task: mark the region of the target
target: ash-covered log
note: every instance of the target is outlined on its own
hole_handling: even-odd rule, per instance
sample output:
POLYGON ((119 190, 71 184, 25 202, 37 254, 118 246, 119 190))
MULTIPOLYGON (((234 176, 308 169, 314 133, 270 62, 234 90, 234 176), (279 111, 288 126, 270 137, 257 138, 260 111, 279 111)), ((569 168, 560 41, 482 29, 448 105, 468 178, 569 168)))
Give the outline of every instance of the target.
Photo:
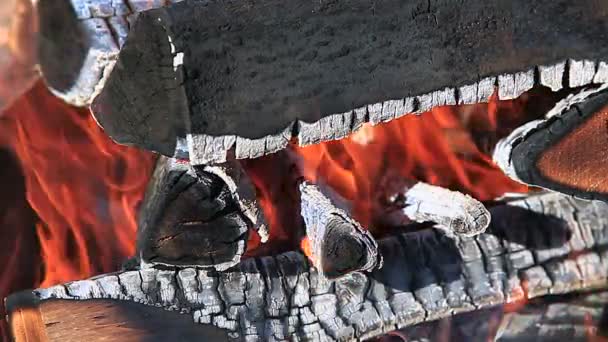
POLYGON ((428 184, 422 182, 418 182, 403 193, 403 211, 406 216, 412 220, 418 222, 431 222, 435 223, 437 228, 445 229, 448 234, 455 234, 467 236, 471 236, 483 233, 490 223, 491 218, 490 214, 483 204, 470 196, 456 191, 452 191, 441 187, 428 184))
MULTIPOLYGON (((43 311, 57 299, 115 299, 114 304, 120 306, 121 301, 130 301, 189 313, 197 323, 222 328, 232 338, 243 340, 255 339, 268 340, 306 339, 319 340, 348 340, 363 339, 422 322, 450 316, 455 313, 552 294, 557 294, 608 287, 608 205, 604 203, 580 201, 558 194, 549 194, 511 202, 491 209, 493 220, 487 231, 475 237, 448 237, 440 230, 429 229, 387 238, 378 243, 385 260, 384 267, 371 273, 354 272, 335 280, 328 280, 310 266, 305 256, 296 252, 245 260, 236 268, 222 272, 190 268, 175 270, 146 269, 116 273, 12 296, 8 302, 18 302, 17 298, 30 298, 24 303, 9 306, 11 322, 15 322, 20 308, 29 305, 43 311)), ((48 334, 64 330, 72 321, 44 325, 48 334)))
POLYGON ((608 165, 608 134, 606 134, 606 121, 608 117, 608 91, 606 85, 596 88, 584 89, 560 101, 547 115, 546 119, 533 121, 517 129, 506 138, 499 142, 494 153, 494 158, 497 163, 510 177, 524 183, 549 189, 581 198, 608 201, 608 182, 604 171, 608 165))
POLYGON ((306 236, 310 247, 309 256, 322 275, 330 279, 339 277, 354 271, 369 271, 382 266, 382 257, 379 253, 377 243, 370 233, 366 230, 345 211, 339 208, 316 186, 307 182, 302 182, 299 187, 301 195, 301 213, 306 229, 306 236))
POLYGON ((88 49, 69 43, 76 32, 78 37, 98 36, 80 32, 86 28, 77 17, 61 18, 63 31, 40 19, 47 45, 41 66, 49 84, 60 90, 79 89, 79 79, 105 79, 104 85, 85 84, 97 96, 93 103, 93 113, 110 136, 118 142, 135 145, 172 156, 178 141, 189 141, 190 158, 196 165, 225 161, 229 150, 234 149, 237 158, 249 158, 281 150, 295 136, 302 145, 344 137, 363 122, 379 123, 392 120, 408 113, 420 113, 437 106, 486 102, 497 86, 499 99, 513 99, 538 84, 557 89, 607 81, 607 49, 602 38, 608 24, 605 6, 594 0, 571 1, 563 0, 521 1, 508 4, 501 0, 467 0, 462 3, 388 0, 371 4, 366 0, 321 2, 305 0, 286 3, 276 0, 243 4, 239 1, 185 1, 142 13, 132 25, 115 67, 87 65, 94 55, 100 60, 115 60, 117 47, 88 49), (70 60, 70 72, 59 71, 56 61, 70 60), (79 71, 98 68, 97 77, 76 75, 79 71), (53 76, 53 72, 71 75, 53 76))
POLYGON ((166 157, 160 157, 149 185, 141 208, 137 240, 138 255, 143 265, 164 264, 174 266, 188 266, 211 267, 222 270, 232 266, 239 262, 245 251, 249 228, 260 228, 255 203, 245 192, 249 189, 244 174, 236 169, 238 165, 229 165, 217 166, 210 170, 203 167, 195 169, 188 162, 166 157))
POLYGON ((601 317, 608 303, 608 292, 604 291, 576 294, 558 295, 540 298, 515 306, 516 310, 508 305, 503 305, 455 315, 450 318, 421 324, 392 332, 386 336, 372 341, 377 342, 385 342, 394 341, 390 336, 407 338, 403 341, 413 342, 432 341, 476 341, 519 342, 526 341, 545 342, 564 341, 577 342, 604 341, 599 330, 606 326, 602 322, 601 317))

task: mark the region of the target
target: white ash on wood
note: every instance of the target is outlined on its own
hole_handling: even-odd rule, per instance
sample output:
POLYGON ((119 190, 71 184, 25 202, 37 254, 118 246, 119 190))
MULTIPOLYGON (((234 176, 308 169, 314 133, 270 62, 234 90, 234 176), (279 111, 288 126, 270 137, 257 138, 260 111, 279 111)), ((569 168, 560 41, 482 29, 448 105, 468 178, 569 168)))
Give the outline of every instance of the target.
POLYGON ((127 7, 121 1, 95 0, 57 0, 59 9, 42 10, 41 70, 54 92, 81 104, 94 103, 93 110, 99 122, 117 142, 138 146, 172 156, 178 139, 191 141, 189 154, 194 162, 205 164, 225 161, 233 149, 237 158, 249 158, 275 152, 296 136, 302 145, 345 137, 358 127, 362 113, 370 123, 386 122, 410 113, 418 113, 443 105, 487 102, 497 87, 499 99, 511 99, 539 84, 555 89, 606 82, 606 52, 600 38, 606 27, 605 12, 589 13, 596 0, 586 0, 568 3, 568 12, 550 0, 505 8, 500 0, 468 0, 460 7, 448 2, 434 4, 433 12, 442 26, 416 15, 425 2, 382 1, 371 10, 365 1, 326 4, 307 0, 288 4, 278 1, 248 6, 235 2, 186 0, 176 4, 164 1, 129 2, 127 7), (526 41, 515 49, 504 45, 506 31, 509 41, 526 41), (137 17, 124 11, 137 11, 167 5, 146 11, 137 17), (570 12, 580 13, 585 20, 570 20, 570 12), (75 36, 93 44, 72 44, 75 36), (93 31, 84 30, 88 23, 99 21, 93 31), (500 26, 493 25, 495 16, 503 18, 500 26), (569 34, 563 31, 563 22, 568 22, 569 34), (370 45, 371 36, 382 38, 370 45))
POLYGON ((302 181, 299 186, 301 197, 301 214, 303 218, 310 247, 311 257, 320 273, 329 278, 336 278, 355 271, 370 271, 382 265, 382 257, 378 252, 378 246, 376 241, 370 233, 366 230, 345 211, 339 208, 315 185, 302 181))
MULTIPOLYGON (((110 299, 135 302, 187 313, 205 327, 219 327, 235 340, 285 340, 290 338, 320 340, 361 340, 418 323, 451 316, 455 312, 468 311, 550 294, 608 288, 608 207, 605 203, 581 201, 558 194, 546 194, 491 208, 493 220, 487 231, 475 237, 449 237, 439 230, 422 230, 379 240, 379 248, 385 259, 384 267, 371 273, 356 271, 335 280, 323 278, 302 254, 294 252, 245 260, 237 267, 222 272, 189 268, 178 270, 145 269, 105 275, 34 291, 33 305, 42 307, 52 299, 69 299, 73 300, 110 299), (594 263, 596 271, 588 272, 590 262, 594 263), (572 262, 578 266, 571 269, 564 264, 572 262), (573 277, 561 270, 575 273, 573 277)), ((61 325, 47 325, 45 329, 63 329, 61 325)), ((20 306, 12 305, 8 313, 14 312, 20 306)))
POLYGON ((435 223, 437 228, 445 229, 448 234, 454 234, 468 236, 473 236, 484 232, 490 223, 491 217, 489 212, 482 203, 470 196, 457 191, 453 191, 437 186, 432 185, 422 182, 418 182, 408 189, 402 194, 403 198, 403 212, 407 217, 416 222, 431 222, 435 223))

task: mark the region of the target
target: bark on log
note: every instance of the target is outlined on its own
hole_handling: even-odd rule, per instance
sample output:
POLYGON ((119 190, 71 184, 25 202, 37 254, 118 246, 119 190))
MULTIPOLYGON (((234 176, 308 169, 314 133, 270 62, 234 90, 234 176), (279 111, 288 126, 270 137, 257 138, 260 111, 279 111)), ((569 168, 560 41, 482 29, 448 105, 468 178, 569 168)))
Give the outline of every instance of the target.
POLYGON ((497 145, 494 154, 494 158, 499 166, 511 177, 524 183, 549 189, 581 198, 608 201, 608 180, 604 171, 608 165, 608 134, 606 134, 606 121, 608 117, 608 90, 603 85, 602 87, 583 90, 570 96, 557 104, 547 115, 547 119, 534 121, 519 128, 497 145))
POLYGON ((355 272, 334 281, 320 277, 315 269, 310 267, 303 255, 293 252, 243 261, 238 268, 222 272, 191 269, 171 270, 147 269, 118 273, 33 291, 42 303, 52 298, 77 299, 110 298, 137 302, 190 313, 196 322, 213 325, 228 330, 230 337, 246 340, 285 340, 289 339, 342 340, 362 339, 421 322, 433 320, 462 312, 527 298, 608 287, 608 204, 580 201, 557 194, 548 194, 492 208, 493 221, 485 233, 475 237, 448 238, 439 230, 428 230, 391 237, 381 241, 379 245, 385 260, 384 267, 370 274, 355 272))
POLYGON ((402 194, 405 198, 404 207, 403 211, 407 217, 417 222, 434 222, 438 228, 445 229, 448 234, 455 234, 469 236, 473 236, 482 233, 487 228, 490 223, 491 218, 490 214, 483 204, 469 196, 456 191, 452 191, 441 187, 419 182, 402 194))
POLYGON ((237 158, 248 158, 273 152, 286 146, 290 138, 298 136, 301 145, 345 137, 363 120, 375 123, 385 122, 409 113, 420 113, 439 105, 485 102, 498 86, 499 99, 512 99, 533 87, 536 80, 555 89, 606 81, 606 60, 608 53, 602 38, 608 27, 605 6, 594 0, 573 1, 555 0, 509 2, 468 0, 463 3, 388 0, 371 4, 366 0, 321 2, 306 0, 287 3, 277 1, 244 4, 238 1, 216 1, 204 2, 187 0, 178 4, 148 11, 138 17, 120 54, 119 60, 92 107, 99 122, 117 142, 132 144, 169 155, 173 155, 177 139, 189 140, 190 158, 196 163, 224 162, 228 150, 235 148, 237 158))
POLYGON ((219 270, 227 269, 239 262, 246 249, 248 230, 251 224, 243 214, 233 188, 226 183, 230 180, 202 170, 196 171, 186 162, 164 157, 160 157, 146 193, 139 216, 137 253, 143 265, 156 264, 187 266, 213 267, 219 270))
POLYGON ((318 187, 303 181, 299 187, 301 195, 301 214, 304 220, 308 240, 311 248, 310 250, 313 263, 323 276, 333 279, 355 271, 369 271, 382 266, 382 257, 379 253, 377 243, 370 233, 366 230, 343 210, 338 208, 322 193, 318 187))

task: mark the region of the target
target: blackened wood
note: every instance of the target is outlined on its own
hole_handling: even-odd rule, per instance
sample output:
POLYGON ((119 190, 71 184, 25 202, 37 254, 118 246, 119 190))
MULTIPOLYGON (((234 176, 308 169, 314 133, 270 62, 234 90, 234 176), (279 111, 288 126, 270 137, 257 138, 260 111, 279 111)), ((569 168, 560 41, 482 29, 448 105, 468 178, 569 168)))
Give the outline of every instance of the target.
POLYGON ((516 306, 502 305, 460 314, 438 321, 425 323, 395 331, 386 336, 371 341, 383 342, 394 341, 388 336, 406 336, 408 341, 486 341, 509 342, 534 341, 541 342, 566 341, 579 342, 602 341, 600 331, 603 326, 601 318, 604 306, 608 303, 608 291, 579 294, 572 294, 543 297, 516 306))
POLYGON ((40 0, 35 3, 38 14, 39 37, 37 45, 40 68, 48 86, 55 94, 71 105, 80 106, 88 106, 103 86, 116 61, 120 49, 126 40, 130 27, 130 23, 134 21, 139 12, 181 0, 109 0, 40 0))
POLYGON ((323 194, 317 186, 303 181, 299 187, 301 195, 301 213, 306 229, 306 235, 310 248, 310 257, 317 268, 323 275, 331 279, 339 277, 355 271, 370 271, 382 265, 382 258, 379 254, 377 243, 370 233, 344 211, 331 202, 329 198, 323 194))
POLYGON ((160 157, 146 193, 140 213, 137 239, 138 255, 144 264, 188 265, 192 266, 213 267, 217 269, 225 269, 238 263, 246 248, 249 227, 246 219, 242 214, 230 188, 223 179, 214 174, 203 171, 196 172, 187 162, 165 157, 160 157))
POLYGON ((195 167, 196 171, 202 174, 214 174, 223 180, 240 210, 260 237, 262 243, 265 243, 269 237, 269 228, 263 212, 258 202, 255 186, 239 162, 232 160, 222 164, 207 166, 199 166, 195 167))
MULTIPOLYGON (((412 112, 422 112, 439 105, 486 101, 498 84, 500 97, 514 98, 534 85, 535 67, 562 63, 569 60, 588 61, 594 66, 608 56, 603 37, 608 28, 605 6, 594 0, 490 1, 468 0, 463 3, 388 0, 371 3, 365 0, 323 2, 304 0, 286 3, 277 0, 244 4, 240 1, 187 1, 143 13, 132 28, 118 61, 103 90, 93 104, 93 110, 100 123, 115 140, 172 155, 177 140, 191 134, 194 140, 216 141, 215 148, 226 150, 243 137, 248 144, 253 138, 263 146, 282 144, 282 133, 296 121, 300 130, 308 130, 306 141, 325 140, 343 136, 344 128, 350 129, 356 108, 363 109, 373 122, 382 122, 412 112)), ((587 77, 580 82, 595 81, 587 77)))
POLYGON ((580 201, 558 194, 549 194, 513 202, 490 209, 494 218, 487 231, 475 237, 448 238, 439 230, 418 231, 384 239, 378 243, 385 260, 384 267, 371 273, 354 272, 335 280, 328 280, 317 272, 302 254, 295 252, 244 260, 235 268, 221 272, 189 268, 177 270, 144 269, 100 276, 95 278, 33 291, 42 302, 55 298, 79 300, 107 298, 131 301, 190 313, 195 322, 214 325, 228 331, 230 337, 242 340, 256 339, 269 340, 304 339, 317 340, 343 340, 366 339, 392 330, 470 310, 554 294, 608 287, 608 205, 601 202, 580 201), (571 269, 564 264, 572 262, 577 266, 571 269), (576 272, 573 278, 566 272, 576 272))
POLYGON ((549 189, 587 199, 608 200, 608 185, 604 170, 608 165, 608 153, 606 149, 608 142, 605 123, 608 115, 608 91, 603 87, 598 89, 584 90, 558 103, 545 120, 531 122, 515 131, 503 141, 498 144, 494 154, 499 165, 512 177, 524 183, 549 189))

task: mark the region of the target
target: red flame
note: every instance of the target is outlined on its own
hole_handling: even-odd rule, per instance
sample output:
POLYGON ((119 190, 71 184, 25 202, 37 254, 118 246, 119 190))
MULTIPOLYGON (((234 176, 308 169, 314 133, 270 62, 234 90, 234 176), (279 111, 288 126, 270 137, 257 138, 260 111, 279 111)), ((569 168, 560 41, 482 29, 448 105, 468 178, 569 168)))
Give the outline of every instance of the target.
MULTIPOLYGON (((116 270, 124 259, 134 253, 136 225, 136 208, 142 197, 153 163, 152 155, 135 149, 118 145, 111 141, 97 125, 88 111, 80 110, 70 107, 51 95, 40 81, 30 92, 15 103, 0 123, 0 132, 5 144, 10 147, 19 160, 25 177, 28 201, 37 214, 40 220, 36 227, 40 243, 43 272, 43 281, 33 286, 46 286, 116 270)), ((2 277, 11 277, 9 273, 2 277)))
POLYGON ((501 125, 497 116, 499 108, 518 115, 520 106, 517 102, 499 102, 494 96, 489 104, 460 107, 452 106, 440 107, 421 115, 409 115, 378 126, 365 125, 348 138, 306 147, 294 147, 302 161, 301 166, 305 178, 315 182, 324 182, 352 204, 354 216, 365 226, 371 225, 381 191, 391 179, 422 181, 467 193, 481 200, 490 200, 507 192, 525 192, 528 188, 513 181, 494 165, 489 156, 481 151, 471 132, 473 126, 483 126, 485 131, 495 133, 501 125))

